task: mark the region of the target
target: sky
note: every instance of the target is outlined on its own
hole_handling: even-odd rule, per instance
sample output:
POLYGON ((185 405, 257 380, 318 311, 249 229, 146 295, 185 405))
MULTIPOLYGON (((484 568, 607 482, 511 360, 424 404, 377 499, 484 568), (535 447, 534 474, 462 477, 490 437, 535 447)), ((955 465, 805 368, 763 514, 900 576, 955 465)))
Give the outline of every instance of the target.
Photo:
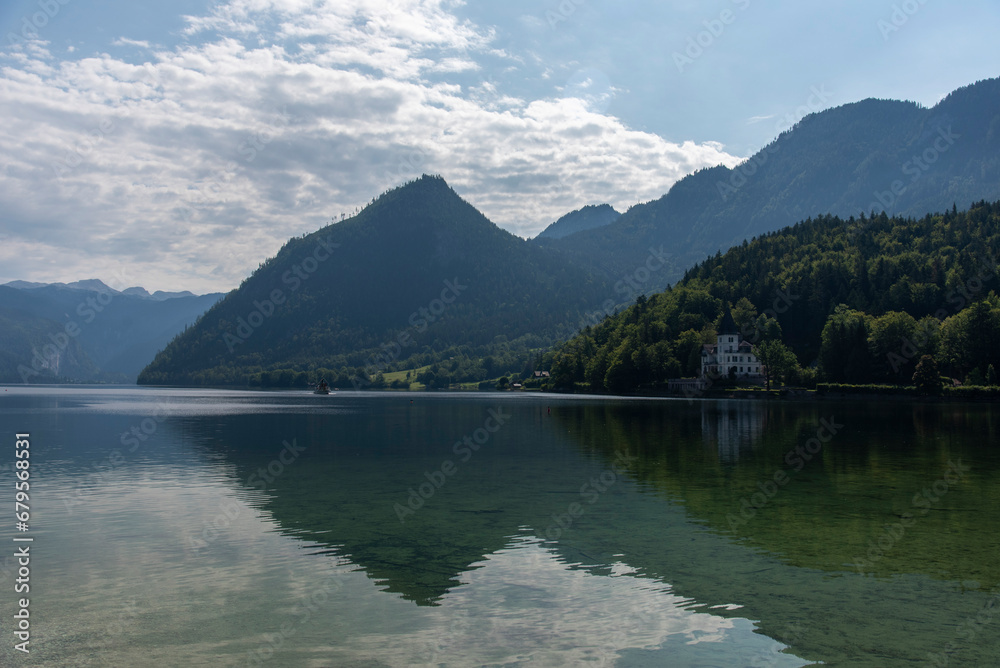
POLYGON ((956 88, 1000 75, 1000 4, 993 0, 845 0, 839 3, 783 0, 644 1, 576 0, 216 0, 3 0, 0 17, 0 284, 14 279, 49 282, 98 278, 117 290, 137 285, 153 290, 229 291, 288 240, 358 211, 383 192, 426 173, 437 174, 495 223, 520 237, 532 237, 563 214, 589 204, 610 203, 619 210, 661 197, 682 177, 704 167, 738 164, 809 113, 871 97, 910 100, 930 107, 956 88))

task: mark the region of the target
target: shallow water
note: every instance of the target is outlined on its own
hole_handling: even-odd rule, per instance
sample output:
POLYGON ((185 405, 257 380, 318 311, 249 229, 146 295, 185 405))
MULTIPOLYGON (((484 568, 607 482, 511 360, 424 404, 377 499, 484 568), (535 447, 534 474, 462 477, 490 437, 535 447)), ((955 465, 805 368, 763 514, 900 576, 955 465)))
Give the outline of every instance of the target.
MULTIPOLYGON (((1000 456, 995 445, 1000 416, 993 405, 699 402, 492 394, 284 393, 124 388, 7 387, 0 394, 0 428, 10 446, 0 456, 0 487, 13 496, 13 433, 31 432, 31 579, 31 655, 20 654, 7 624, 0 650, 4 665, 117 666, 404 666, 408 665, 843 666, 1000 665, 1000 456)), ((3 621, 15 613, 12 516, 0 565, 0 606, 3 621)))

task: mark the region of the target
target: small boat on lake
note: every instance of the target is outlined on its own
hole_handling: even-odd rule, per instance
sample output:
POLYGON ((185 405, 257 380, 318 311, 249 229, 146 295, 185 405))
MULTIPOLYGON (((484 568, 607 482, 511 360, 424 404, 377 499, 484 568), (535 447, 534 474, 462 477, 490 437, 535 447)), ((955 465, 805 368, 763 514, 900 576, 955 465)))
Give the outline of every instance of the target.
POLYGON ((329 386, 323 378, 314 390, 314 394, 321 394, 326 395, 330 394, 329 386))

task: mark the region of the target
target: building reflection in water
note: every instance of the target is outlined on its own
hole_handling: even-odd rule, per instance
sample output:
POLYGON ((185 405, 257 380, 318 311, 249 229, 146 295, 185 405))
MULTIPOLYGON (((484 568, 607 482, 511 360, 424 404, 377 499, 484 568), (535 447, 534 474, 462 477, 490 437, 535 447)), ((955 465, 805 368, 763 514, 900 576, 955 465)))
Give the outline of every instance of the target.
POLYGON ((742 455, 751 452, 755 443, 759 441, 764 432, 767 422, 766 407, 761 402, 744 400, 729 400, 725 401, 705 402, 702 405, 702 437, 706 447, 714 449, 718 454, 721 463, 736 463, 742 455))

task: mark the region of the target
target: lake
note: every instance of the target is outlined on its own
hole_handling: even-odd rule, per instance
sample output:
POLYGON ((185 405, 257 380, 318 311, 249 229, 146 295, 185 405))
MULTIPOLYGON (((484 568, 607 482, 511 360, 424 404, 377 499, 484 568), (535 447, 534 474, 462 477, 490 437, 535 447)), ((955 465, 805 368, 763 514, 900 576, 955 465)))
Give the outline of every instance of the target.
POLYGON ((30 530, 21 534, 8 515, 0 558, 2 665, 87 666, 726 666, 1000 666, 1000 409, 990 404, 642 400, 501 393, 303 393, 92 387, 0 387, 0 499, 13 511, 15 433, 30 433, 30 530), (15 537, 30 537, 30 656, 16 650, 11 621, 17 611, 15 537))

